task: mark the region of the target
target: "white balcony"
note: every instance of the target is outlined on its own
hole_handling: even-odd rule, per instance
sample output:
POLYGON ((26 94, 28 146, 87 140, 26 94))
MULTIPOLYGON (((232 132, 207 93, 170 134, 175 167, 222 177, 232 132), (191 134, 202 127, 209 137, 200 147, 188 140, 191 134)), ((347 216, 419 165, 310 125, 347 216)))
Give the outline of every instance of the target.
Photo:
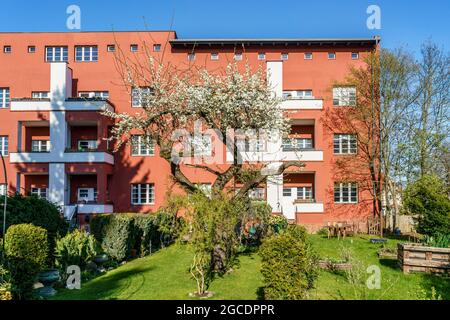
POLYGON ((296 213, 323 213, 324 211, 324 207, 323 203, 318 203, 313 202, 309 203, 294 203, 296 213))
POLYGON ((75 213, 82 214, 94 214, 113 213, 113 205, 111 204, 74 204, 72 205, 65 205, 64 208, 64 216, 66 220, 70 220, 74 217, 75 213))
POLYGON ((54 152, 50 152, 46 153, 42 152, 20 152, 16 153, 10 153, 10 162, 13 163, 101 163, 114 164, 114 156, 106 152, 66 152, 62 153, 54 152))
POLYGON ((11 111, 105 111, 103 110, 113 111, 113 107, 107 100, 86 98, 70 98, 64 101, 50 101, 50 99, 34 99, 22 98, 20 99, 12 99, 10 107, 11 111))
POLYGON ((291 110, 322 110, 323 108, 323 99, 306 99, 302 98, 304 99, 291 99, 283 100, 281 103, 281 107, 282 109, 291 110))
POLYGON ((323 161, 323 151, 321 150, 302 150, 300 151, 294 151, 282 152, 282 159, 280 160, 287 161, 323 161))

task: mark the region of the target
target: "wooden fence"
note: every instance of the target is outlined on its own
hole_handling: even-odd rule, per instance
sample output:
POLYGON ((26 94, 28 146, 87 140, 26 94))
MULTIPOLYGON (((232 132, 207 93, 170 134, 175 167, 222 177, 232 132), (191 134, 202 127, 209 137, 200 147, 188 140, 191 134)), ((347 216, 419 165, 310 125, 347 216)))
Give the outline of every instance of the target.
POLYGON ((415 272, 438 273, 450 273, 450 248, 427 247, 415 244, 398 244, 398 262, 400 267, 404 273, 415 272))

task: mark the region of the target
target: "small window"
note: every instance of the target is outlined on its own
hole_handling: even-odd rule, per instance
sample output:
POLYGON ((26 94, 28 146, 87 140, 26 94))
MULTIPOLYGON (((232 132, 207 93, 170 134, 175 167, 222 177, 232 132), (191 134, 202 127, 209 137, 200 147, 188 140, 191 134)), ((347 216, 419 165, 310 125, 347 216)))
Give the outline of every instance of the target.
POLYGON ((75 61, 80 62, 94 62, 98 61, 98 50, 97 46, 76 46, 75 49, 75 61))
POLYGON ((289 57, 288 53, 282 53, 281 56, 281 60, 288 60, 288 55, 289 57))
POLYGON ((352 52, 351 55, 352 60, 356 60, 359 59, 359 53, 355 52, 352 52))
POLYGON ((79 97, 84 98, 91 98, 104 99, 108 99, 109 97, 109 92, 107 91, 92 91, 90 92, 79 92, 78 95, 79 97))
POLYGON ((187 56, 187 60, 190 61, 194 61, 195 59, 195 53, 189 53, 187 56))
POLYGON ((7 156, 9 154, 8 149, 9 149, 8 136, 0 136, 0 152, 3 156, 7 156))
POLYGON ((0 88, 0 108, 9 108, 10 104, 10 89, 8 88, 0 88))
POLYGON ((312 90, 297 90, 296 93, 297 98, 302 99, 308 99, 312 98, 312 90))
POLYGON ((8 45, 6 46, 4 46, 4 53, 8 53, 8 54, 12 52, 12 47, 8 45))
POLYGON ((234 60, 237 61, 241 61, 242 59, 242 53, 235 53, 234 56, 234 60))
POLYGON ((328 59, 331 60, 335 60, 336 58, 336 53, 332 52, 328 53, 328 59))
POLYGON ((116 49, 115 45, 111 44, 109 45, 107 45, 107 52, 115 52, 116 50, 116 49))
POLYGON ((356 154, 357 152, 357 135, 355 134, 334 134, 333 146, 334 154, 356 154))
POLYGON ((153 51, 156 52, 160 52, 161 50, 161 44, 154 44, 153 47, 153 51))
POLYGON ((32 152, 50 152, 50 141, 48 140, 32 140, 32 152))
POLYGON ((217 61, 218 59, 219 61, 219 53, 211 53, 211 60, 217 61))
POLYGON ((35 53, 36 51, 36 47, 34 46, 28 46, 28 53, 35 53))
POLYGON ((78 150, 81 151, 85 151, 96 150, 97 148, 97 141, 95 140, 79 140, 78 143, 78 150))
POLYGON ((292 188, 283 188, 283 196, 286 197, 291 197, 292 195, 292 188))
POLYGON ((49 92, 45 91, 36 91, 32 92, 32 98, 35 99, 48 99, 49 97, 49 92))
POLYGON ((134 156, 153 156, 154 154, 154 142, 147 139, 145 139, 145 136, 141 135, 132 135, 131 138, 131 155, 134 156))
POLYGON ((312 60, 313 58, 313 54, 311 53, 304 53, 304 59, 307 60, 312 60))
POLYGON ((262 52, 260 53, 258 53, 258 60, 265 60, 266 58, 266 54, 262 52))
POLYGON ((138 46, 137 44, 134 44, 130 45, 130 51, 133 52, 137 52, 138 50, 138 46))
POLYGON ((0 196, 4 196, 6 193, 7 188, 6 184, 0 184, 0 196))
POLYGON ((133 205, 135 205, 154 204, 155 198, 155 191, 154 184, 132 184, 131 189, 131 201, 133 205))
POLYGON ((354 182, 346 182, 344 183, 340 182, 334 184, 334 202, 343 204, 346 203, 357 203, 358 201, 358 184, 354 182))

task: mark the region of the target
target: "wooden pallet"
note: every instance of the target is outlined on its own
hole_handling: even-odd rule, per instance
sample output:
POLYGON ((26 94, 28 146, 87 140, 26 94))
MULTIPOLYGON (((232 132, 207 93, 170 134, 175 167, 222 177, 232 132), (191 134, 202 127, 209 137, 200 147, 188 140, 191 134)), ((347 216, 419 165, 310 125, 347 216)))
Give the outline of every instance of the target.
POLYGON ((400 267, 404 273, 414 272, 437 273, 450 273, 450 248, 446 248, 428 247, 415 244, 398 244, 398 262, 400 267))

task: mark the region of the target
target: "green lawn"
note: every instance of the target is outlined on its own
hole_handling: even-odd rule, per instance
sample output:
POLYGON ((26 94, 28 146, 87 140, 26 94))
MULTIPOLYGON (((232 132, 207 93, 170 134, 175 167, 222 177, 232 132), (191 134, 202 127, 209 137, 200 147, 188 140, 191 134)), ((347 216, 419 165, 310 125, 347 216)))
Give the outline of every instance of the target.
MULTIPOLYGON (((151 256, 131 261, 124 265, 82 285, 82 290, 61 290, 56 299, 189 299, 188 293, 195 291, 195 282, 190 277, 188 270, 191 259, 190 253, 186 246, 176 245, 163 249, 151 256)), ((369 299, 416 299, 422 289, 429 295, 433 286, 443 299, 450 299, 450 281, 448 277, 419 274, 404 275, 398 268, 395 260, 379 260, 376 253, 380 245, 369 243, 368 237, 358 236, 344 240, 328 239, 315 235, 310 237, 314 247, 322 258, 339 258, 343 247, 349 248, 365 268, 370 265, 376 265, 380 267, 381 273, 381 289, 370 290, 357 286, 350 285, 343 273, 336 273, 321 270, 316 288, 311 291, 311 299, 353 299, 363 296, 369 299)), ((239 256, 239 265, 231 272, 220 278, 215 279, 208 290, 215 292, 213 299, 258 299, 258 289, 262 286, 262 279, 259 271, 260 267, 260 257, 256 254, 239 256)), ((388 240, 388 246, 396 246, 397 240, 388 240)))

